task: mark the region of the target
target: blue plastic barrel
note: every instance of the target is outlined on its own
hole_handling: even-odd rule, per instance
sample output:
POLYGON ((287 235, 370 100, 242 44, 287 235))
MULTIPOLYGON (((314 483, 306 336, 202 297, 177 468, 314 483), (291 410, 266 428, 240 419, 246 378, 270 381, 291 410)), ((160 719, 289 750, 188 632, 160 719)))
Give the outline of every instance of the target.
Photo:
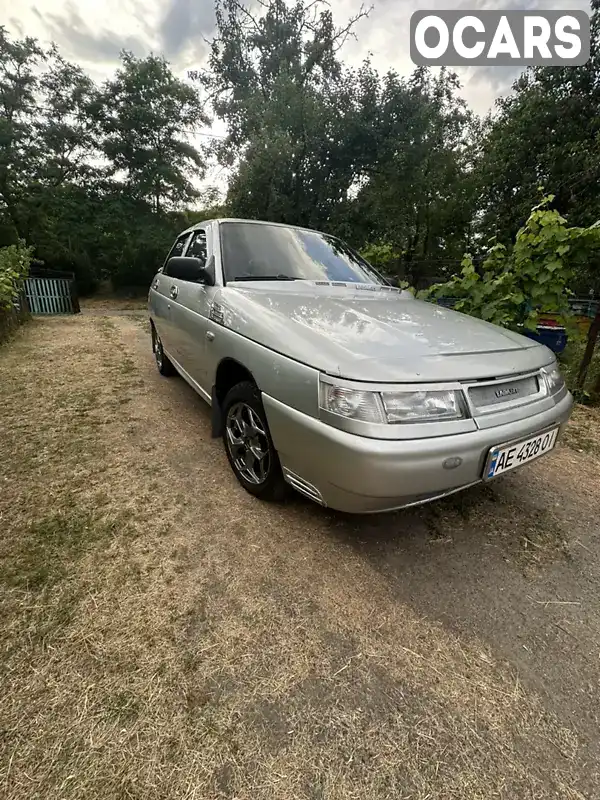
POLYGON ((559 354, 565 350, 568 338, 566 330, 562 327, 550 326, 538 326, 536 331, 524 332, 526 336, 545 345, 551 349, 554 353, 559 354))

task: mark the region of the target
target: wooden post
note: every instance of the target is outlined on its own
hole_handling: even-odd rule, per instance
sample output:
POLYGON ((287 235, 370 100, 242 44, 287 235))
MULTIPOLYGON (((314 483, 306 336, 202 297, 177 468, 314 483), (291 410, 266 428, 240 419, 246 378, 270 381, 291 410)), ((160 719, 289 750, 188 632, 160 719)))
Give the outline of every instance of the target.
POLYGON ((588 337, 586 349, 581 364, 576 387, 578 392, 583 392, 588 371, 594 352, 597 340, 600 333, 600 306, 591 325, 588 332, 588 337))
POLYGON ((73 313, 77 314, 81 312, 78 293, 76 281, 74 277, 69 283, 70 294, 73 313))

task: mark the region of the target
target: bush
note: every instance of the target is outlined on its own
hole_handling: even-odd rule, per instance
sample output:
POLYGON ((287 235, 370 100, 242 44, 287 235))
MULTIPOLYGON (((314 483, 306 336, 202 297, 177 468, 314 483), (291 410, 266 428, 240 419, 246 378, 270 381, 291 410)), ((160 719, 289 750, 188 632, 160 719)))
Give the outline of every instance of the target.
POLYGON ((470 255, 464 255, 461 273, 445 283, 435 285, 419 295, 425 299, 458 298, 455 309, 508 328, 535 330, 541 312, 555 312, 563 322, 575 332, 571 325, 568 302, 572 285, 582 264, 600 247, 600 225, 596 223, 588 228, 568 227, 566 219, 550 207, 555 197, 550 194, 534 207, 525 225, 518 233, 512 249, 497 243, 490 249, 480 271, 476 268, 470 255))
POLYGON ((0 310, 9 310, 14 307, 21 291, 22 281, 27 277, 33 254, 33 248, 25 246, 23 241, 18 244, 0 248, 0 310))

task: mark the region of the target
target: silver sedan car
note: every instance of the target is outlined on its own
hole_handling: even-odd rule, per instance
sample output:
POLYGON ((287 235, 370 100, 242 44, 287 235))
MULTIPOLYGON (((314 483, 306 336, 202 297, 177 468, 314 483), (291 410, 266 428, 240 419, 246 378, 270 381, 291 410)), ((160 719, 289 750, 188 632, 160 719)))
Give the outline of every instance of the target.
POLYGON ((303 228, 248 220, 220 219, 197 224, 181 234, 152 282, 149 297, 153 350, 161 375, 179 374, 211 405, 213 436, 222 436, 232 471, 246 490, 263 499, 281 499, 290 486, 323 506, 354 513, 381 512, 424 503, 501 475, 553 450, 574 404, 551 351, 531 339, 462 314, 418 300, 392 286, 362 258, 336 237, 303 228))

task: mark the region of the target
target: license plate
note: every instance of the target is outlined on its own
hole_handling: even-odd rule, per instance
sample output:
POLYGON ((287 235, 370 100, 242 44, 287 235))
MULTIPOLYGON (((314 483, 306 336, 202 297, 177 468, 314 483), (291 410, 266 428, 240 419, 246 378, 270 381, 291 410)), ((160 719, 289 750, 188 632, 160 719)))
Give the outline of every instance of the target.
POLYGON ((486 481, 503 473, 511 470, 537 458, 553 449, 557 439, 559 427, 514 444, 496 447, 491 450, 488 457, 485 474, 486 481))

